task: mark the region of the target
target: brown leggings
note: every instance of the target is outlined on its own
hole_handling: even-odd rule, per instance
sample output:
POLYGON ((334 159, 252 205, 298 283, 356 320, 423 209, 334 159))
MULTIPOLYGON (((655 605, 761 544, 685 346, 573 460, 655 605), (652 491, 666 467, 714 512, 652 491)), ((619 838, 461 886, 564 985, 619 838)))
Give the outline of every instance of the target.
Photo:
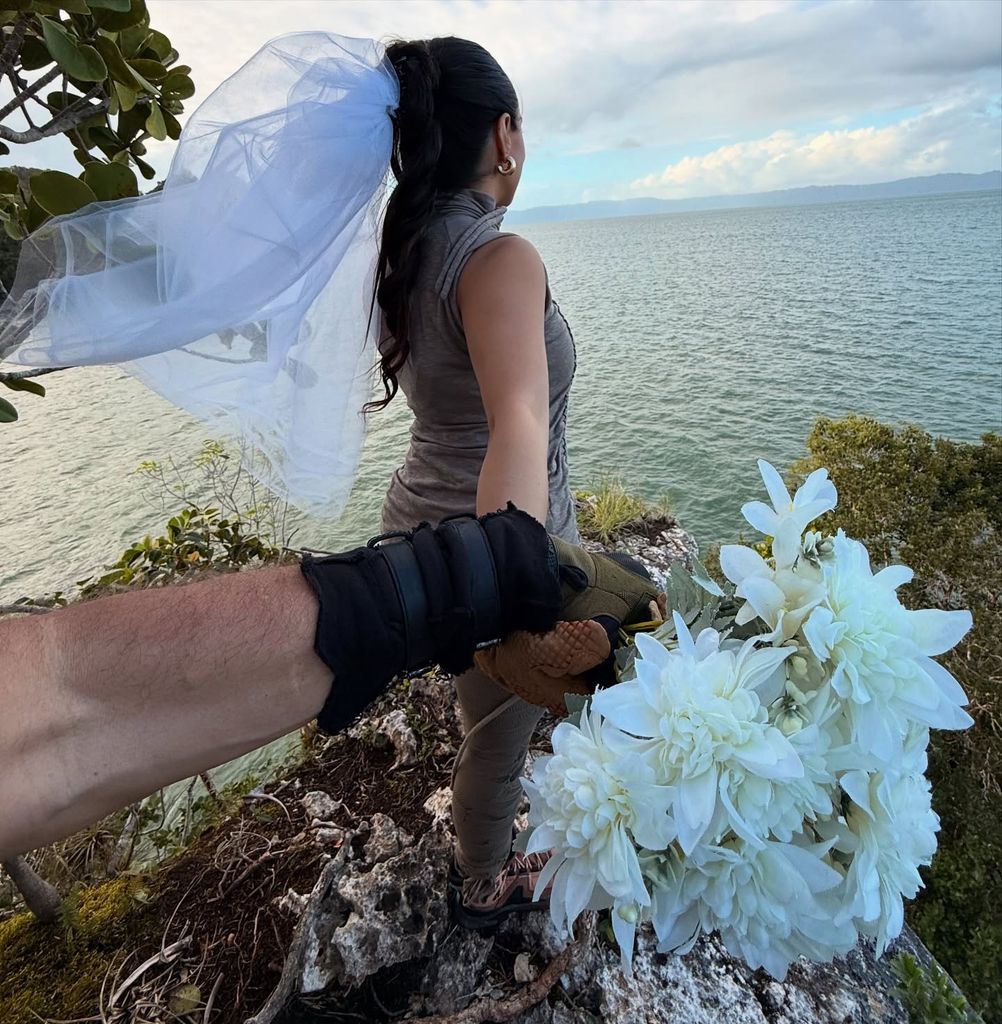
POLYGON ((465 735, 455 760, 452 781, 452 810, 457 839, 456 859, 461 871, 471 879, 493 879, 505 864, 511 850, 513 822, 523 793, 520 782, 531 736, 542 714, 542 708, 529 704, 474 668, 455 679, 465 735))

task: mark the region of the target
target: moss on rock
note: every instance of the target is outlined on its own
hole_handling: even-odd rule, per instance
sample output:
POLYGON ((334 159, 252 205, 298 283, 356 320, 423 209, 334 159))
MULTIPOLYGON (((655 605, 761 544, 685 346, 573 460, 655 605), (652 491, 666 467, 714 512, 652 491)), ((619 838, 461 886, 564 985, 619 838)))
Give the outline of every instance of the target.
POLYGON ((136 878, 124 877, 74 892, 66 900, 62 922, 51 925, 40 924, 30 913, 23 913, 0 922, 0 1019, 6 1024, 35 1024, 40 1017, 92 1016, 98 1003, 101 985, 107 974, 114 971, 129 948, 129 941, 144 909, 140 899, 143 884, 136 878))

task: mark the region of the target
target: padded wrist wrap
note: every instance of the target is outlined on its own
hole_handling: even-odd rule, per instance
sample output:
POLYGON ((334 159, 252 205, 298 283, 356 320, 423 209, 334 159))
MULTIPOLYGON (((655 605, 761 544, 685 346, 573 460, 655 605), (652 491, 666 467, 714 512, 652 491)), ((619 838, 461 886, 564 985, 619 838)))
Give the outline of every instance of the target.
POLYGON ((317 721, 322 729, 333 733, 347 726, 382 693, 396 675, 437 664, 453 675, 471 667, 476 648, 488 645, 515 630, 546 631, 557 621, 561 600, 556 555, 542 525, 509 503, 508 510, 477 518, 470 516, 453 517, 432 528, 426 522, 411 532, 374 538, 367 546, 345 553, 318 557, 306 554, 300 567, 316 596, 319 606, 314 651, 334 671, 335 681, 317 721))

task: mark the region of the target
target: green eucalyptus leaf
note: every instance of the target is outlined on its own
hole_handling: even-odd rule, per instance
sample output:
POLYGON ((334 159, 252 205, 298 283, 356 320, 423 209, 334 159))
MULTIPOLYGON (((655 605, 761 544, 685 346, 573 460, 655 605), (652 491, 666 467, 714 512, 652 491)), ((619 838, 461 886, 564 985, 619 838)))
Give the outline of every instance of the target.
POLYGON ((716 582, 710 577, 705 568, 696 558, 693 558, 693 571, 691 575, 693 580, 700 586, 709 593, 718 597, 725 597, 724 592, 716 582))
POLYGON ((9 423, 17 421, 18 417, 18 413, 14 406, 0 396, 0 423, 9 423))
POLYGON ((78 43, 62 24, 49 18, 40 17, 44 38, 51 54, 62 69, 70 76, 84 82, 102 82, 109 73, 100 54, 93 46, 78 43))
POLYGON ((82 178, 100 200, 112 200, 139 195, 137 179, 130 167, 117 163, 103 163, 96 161, 86 166, 82 178))
POLYGON ((2 383, 10 390, 34 394, 40 397, 44 397, 46 393, 45 388, 34 380, 28 379, 0 379, 0 383, 2 383))
POLYGON ((60 171, 43 171, 31 176, 29 182, 32 198, 48 215, 55 216, 73 212, 98 199, 93 191, 84 181, 60 171))

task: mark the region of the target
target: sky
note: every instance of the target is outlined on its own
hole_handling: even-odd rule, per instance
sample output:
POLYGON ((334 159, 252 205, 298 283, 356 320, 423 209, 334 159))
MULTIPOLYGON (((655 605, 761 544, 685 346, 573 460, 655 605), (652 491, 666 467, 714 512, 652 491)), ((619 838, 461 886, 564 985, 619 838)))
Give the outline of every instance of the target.
MULTIPOLYGON (((477 41, 491 52, 513 81, 522 105, 527 159, 512 209, 647 196, 671 198, 752 192, 819 184, 860 184, 949 171, 978 173, 1002 167, 1002 0, 595 0, 148 0, 152 26, 167 34, 192 73, 198 92, 185 103, 189 112, 270 38, 308 29, 384 40, 454 34, 477 41)), ((14 150, 9 161, 79 173, 65 138, 61 137, 14 150)), ((165 176, 175 143, 150 141, 148 159, 165 176)))

